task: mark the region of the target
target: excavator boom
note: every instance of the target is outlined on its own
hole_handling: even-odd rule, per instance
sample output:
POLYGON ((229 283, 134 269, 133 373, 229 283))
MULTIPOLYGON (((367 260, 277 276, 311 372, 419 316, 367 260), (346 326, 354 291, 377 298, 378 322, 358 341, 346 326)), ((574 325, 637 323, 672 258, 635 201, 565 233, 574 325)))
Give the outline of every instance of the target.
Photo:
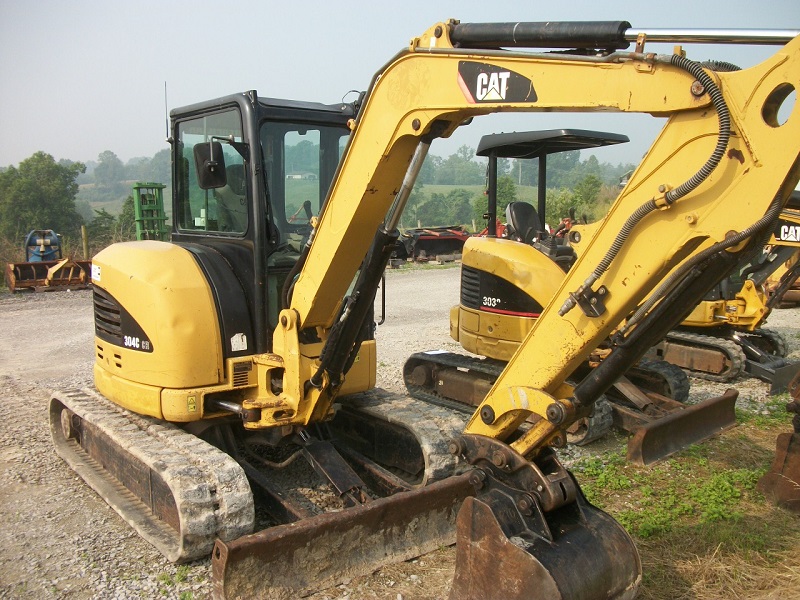
MULTIPOLYGON (((687 262, 699 246, 724 242, 732 232, 746 232, 766 214, 774 198, 779 212, 797 178, 796 121, 790 117, 778 125, 778 108, 792 89, 798 62, 795 39, 760 66, 737 72, 709 74, 681 57, 617 51, 601 58, 455 48, 448 31, 462 31, 456 23, 436 24, 379 72, 367 94, 317 228, 313 246, 294 287, 287 328, 331 327, 349 282, 341 273, 355 273, 371 241, 355 232, 376 230, 387 217, 417 147, 426 148, 434 135, 446 135, 469 118, 498 111, 620 111, 670 115, 667 124, 608 213, 591 234, 573 240, 580 258, 469 424, 466 431, 501 439, 508 437, 532 411, 544 416, 549 405, 574 416, 573 401, 556 397, 567 377, 647 296, 672 269, 687 262), (537 340, 573 340, 560 351, 544 356, 537 340), (581 302, 582 308, 558 314, 561 305, 581 302), (488 94, 487 83, 497 81, 497 94, 488 94), (418 82, 410 93, 408 81, 418 82), (584 284, 591 277, 593 289, 584 284)), ((536 431, 513 445, 525 455, 551 440, 555 427, 545 436, 536 431)), ((693 305, 672 302, 671 310, 684 312, 693 305)), ((739 250, 749 236, 731 246, 739 250)), ((721 260, 735 252, 718 252, 721 260)), ((278 330, 276 340, 289 334, 278 330)))

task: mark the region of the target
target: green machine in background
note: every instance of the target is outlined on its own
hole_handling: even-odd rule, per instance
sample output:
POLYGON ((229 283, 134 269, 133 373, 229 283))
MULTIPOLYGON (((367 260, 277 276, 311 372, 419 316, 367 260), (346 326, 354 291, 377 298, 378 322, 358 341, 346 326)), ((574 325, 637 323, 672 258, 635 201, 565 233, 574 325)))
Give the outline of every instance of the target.
POLYGON ((169 237, 169 231, 166 225, 167 218, 164 210, 163 195, 164 184, 148 182, 136 182, 133 187, 136 234, 137 240, 156 240, 167 241, 169 237))

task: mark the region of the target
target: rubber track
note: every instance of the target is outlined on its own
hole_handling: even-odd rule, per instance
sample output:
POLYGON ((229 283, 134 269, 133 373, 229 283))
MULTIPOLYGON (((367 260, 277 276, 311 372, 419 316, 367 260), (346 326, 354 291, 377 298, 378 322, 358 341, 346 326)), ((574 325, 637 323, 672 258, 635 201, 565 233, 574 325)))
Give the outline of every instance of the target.
POLYGON ((663 360, 642 360, 635 366, 646 371, 660 375, 668 388, 670 393, 663 394, 678 402, 684 403, 688 400, 691 387, 691 384, 685 372, 678 366, 663 360))
POLYGON ((665 338, 671 343, 692 347, 710 348, 724 354, 730 363, 730 368, 722 373, 708 373, 684 369, 690 376, 706 380, 718 382, 727 382, 733 380, 742 373, 746 358, 743 351, 735 342, 710 336, 685 332, 672 331, 665 338))
MULTIPOLYGON (((774 352, 764 349, 771 355, 781 358, 785 358, 788 353, 788 346, 786 340, 780 332, 766 328, 758 328, 751 332, 739 333, 745 337, 756 338, 760 338, 766 345, 775 350, 774 352)), ((756 340, 755 344, 761 348, 756 340)))
POLYGON ((408 380, 407 374, 409 365, 426 363, 483 374, 493 381, 497 379, 502 373, 504 366, 500 364, 492 363, 485 360, 459 354, 447 352, 423 352, 413 354, 408 358, 404 367, 404 382, 407 390, 414 398, 471 416, 477 408, 468 404, 447 398, 429 390, 423 386, 413 385, 408 380))
POLYGON ((131 413, 113 404, 91 389, 57 392, 51 399, 51 430, 56 451, 80 476, 142 536, 173 562, 184 562, 210 555, 216 538, 231 540, 252 532, 254 520, 253 496, 243 470, 234 459, 202 440, 168 423, 131 413), (180 519, 180 533, 153 517, 149 508, 115 479, 73 439, 66 440, 61 430, 59 403, 110 438, 113 443, 159 475, 171 490, 180 519))
POLYGON ((352 395, 342 399, 343 405, 363 415, 383 421, 399 425, 413 433, 421 447, 425 462, 425 471, 418 485, 423 486, 447 478, 463 469, 458 460, 450 451, 450 441, 455 439, 463 433, 472 411, 460 412, 425 401, 379 389, 375 389, 368 392, 352 395))
MULTIPOLYGON (((407 360, 408 365, 413 360, 415 364, 425 363, 467 370, 485 375, 493 381, 499 377, 503 370, 503 365, 486 360, 454 353, 440 352, 423 352, 414 354, 407 360)), ((569 443, 576 445, 585 445, 606 435, 611 429, 613 425, 612 409, 606 398, 602 396, 596 403, 592 415, 581 420, 573 432, 567 431, 567 439, 569 443)), ((469 415, 473 414, 477 408, 467 404, 443 397, 426 389, 422 386, 415 386, 409 383, 406 378, 405 384, 409 392, 416 398, 460 411, 469 415)))

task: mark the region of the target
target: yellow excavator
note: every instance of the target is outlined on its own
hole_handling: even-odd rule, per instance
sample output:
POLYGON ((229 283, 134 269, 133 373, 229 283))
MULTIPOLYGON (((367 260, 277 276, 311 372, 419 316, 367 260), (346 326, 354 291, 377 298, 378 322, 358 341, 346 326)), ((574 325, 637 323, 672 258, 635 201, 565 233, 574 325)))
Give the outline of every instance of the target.
POLYGON ((782 260, 767 277, 764 283, 768 298, 768 304, 770 308, 783 307, 797 302, 798 277, 800 277, 800 265, 798 260, 800 256, 800 191, 796 190, 793 194, 770 238, 770 248, 793 247, 798 249, 789 256, 775 256, 782 260))
MULTIPOLYGON (((800 212, 785 207, 762 249, 750 257, 745 257, 729 276, 715 286, 675 330, 671 332, 649 352, 648 356, 662 359, 679 366, 695 377, 722 382, 730 381, 744 373, 770 383, 770 395, 785 392, 789 383, 800 370, 800 364, 787 360, 787 342, 778 332, 763 327, 774 306, 781 300, 784 291, 792 285, 800 272, 800 267, 794 260, 800 250, 800 239, 795 238, 800 226, 800 212), (788 262, 791 266, 783 270, 774 287, 774 293, 769 294, 766 285, 769 278, 788 262)), ((800 196, 796 190, 791 196, 795 203, 800 196)))
MULTIPOLYGON (((450 598, 633 598, 641 582, 641 562, 631 538, 610 516, 589 504, 555 452, 571 424, 591 413, 594 401, 690 310, 772 226, 800 177, 800 108, 785 101, 800 83, 800 38, 788 31, 755 39, 780 45, 773 57, 752 68, 731 73, 710 71, 677 51, 670 54, 645 53, 646 40, 708 41, 707 34, 639 32, 626 23, 445 23, 434 24, 382 67, 358 102, 332 106, 259 97, 253 90, 171 111, 174 227, 171 242, 143 241, 111 245, 92 260, 95 318, 95 389, 54 393, 49 410, 55 450, 135 528, 173 561, 211 555, 215 597, 290 597, 456 541, 456 569, 450 598), (601 223, 570 230, 578 258, 474 414, 465 416, 422 401, 374 389, 377 362, 372 317, 376 289, 396 242, 398 221, 430 144, 474 118, 497 112, 556 111, 630 111, 667 117, 664 128, 601 223), (579 382, 569 379, 577 367, 610 338, 604 360, 579 382), (301 499, 296 480, 316 475, 327 484, 301 499), (286 219, 306 200, 319 212, 305 224, 286 219), (647 300, 647 309, 632 328, 619 328, 647 300)), ((508 240, 486 238, 485 252, 501 252, 508 240)))

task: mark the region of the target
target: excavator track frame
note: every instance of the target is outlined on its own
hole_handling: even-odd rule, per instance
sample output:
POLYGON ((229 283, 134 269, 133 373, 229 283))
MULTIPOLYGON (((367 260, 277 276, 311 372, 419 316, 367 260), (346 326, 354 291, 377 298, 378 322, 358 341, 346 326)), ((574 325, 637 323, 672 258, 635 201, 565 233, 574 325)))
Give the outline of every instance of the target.
POLYGON ((139 534, 173 562, 184 562, 208 556, 217 538, 231 540, 252 532, 254 520, 253 497, 243 470, 232 458, 199 438, 165 422, 131 413, 111 403, 90 389, 62 391, 51 398, 49 410, 51 432, 56 452, 139 534))
POLYGON ((716 382, 730 382, 743 372, 746 359, 744 352, 735 342, 711 336, 685 332, 671 331, 666 337, 664 341, 656 345, 648 354, 681 367, 691 376, 698 378, 716 382))
MULTIPOLYGON (((602 437, 615 425, 631 434, 627 446, 627 459, 634 464, 648 465, 664 459, 693 444, 701 442, 734 426, 736 422, 735 405, 738 395, 735 390, 729 390, 724 394, 696 404, 685 404, 688 394, 688 381, 675 382, 668 379, 670 368, 665 369, 662 379, 657 378, 659 365, 647 367, 655 361, 646 361, 630 370, 630 379, 622 377, 595 404, 593 414, 576 422, 566 433, 566 442, 578 445, 585 445, 602 437), (680 400, 675 400, 655 391, 644 391, 648 385, 663 391, 665 387, 671 388, 680 400)), ((459 394, 479 403, 502 370, 502 365, 497 361, 440 351, 414 353, 405 363, 403 373, 407 389, 414 398, 470 414, 475 406, 457 400, 459 394)))

